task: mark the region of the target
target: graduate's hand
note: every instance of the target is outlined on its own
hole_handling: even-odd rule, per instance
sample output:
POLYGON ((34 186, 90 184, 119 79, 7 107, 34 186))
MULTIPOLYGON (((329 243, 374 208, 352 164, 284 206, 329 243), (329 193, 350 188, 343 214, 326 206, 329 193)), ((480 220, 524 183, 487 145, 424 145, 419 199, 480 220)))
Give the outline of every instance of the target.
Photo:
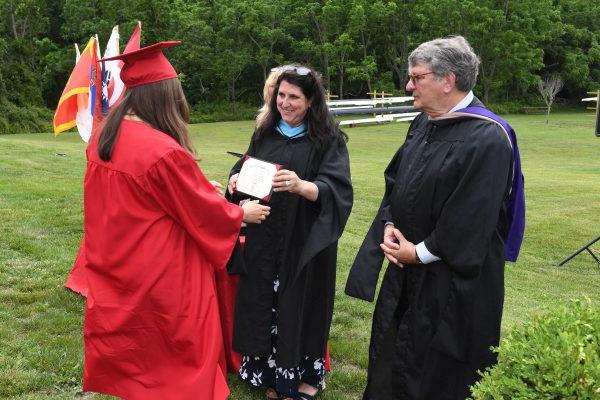
POLYGON ((233 194, 236 188, 237 181, 238 179, 239 173, 236 173, 230 177, 228 184, 228 190, 229 194, 233 194))
POLYGON ((243 221, 247 223, 252 223, 259 224, 266 219, 270 212, 270 207, 259 204, 258 200, 246 201, 242 206, 243 212, 243 221))
POLYGON ((416 255, 415 246, 412 242, 408 241, 398 229, 393 228, 392 232, 394 236, 393 241, 397 241, 397 244, 393 242, 390 246, 385 243, 380 244, 380 246, 383 251, 386 258, 392 263, 402 267, 406 264, 413 264, 417 263, 415 253, 416 255))
POLYGON ((297 194, 311 201, 315 201, 318 196, 318 188, 314 183, 300 179, 294 171, 283 169, 276 172, 273 178, 273 191, 278 192, 282 192, 286 191, 297 194))
POLYGON ((209 182, 215 189, 220 195, 222 195, 224 194, 222 185, 218 182, 213 180, 209 180, 209 182))

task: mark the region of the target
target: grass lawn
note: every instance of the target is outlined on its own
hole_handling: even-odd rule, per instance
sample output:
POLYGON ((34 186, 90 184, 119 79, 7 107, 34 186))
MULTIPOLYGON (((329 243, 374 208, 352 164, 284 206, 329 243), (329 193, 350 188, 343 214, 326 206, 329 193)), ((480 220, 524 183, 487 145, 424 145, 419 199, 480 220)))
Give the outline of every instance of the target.
MULTIPOLYGON (((82 327, 83 299, 63 289, 62 285, 72 264, 82 233, 82 182, 85 166, 84 144, 75 133, 64 134, 55 139, 50 133, 0 136, 0 399, 71 399, 80 389, 83 357, 82 344, 82 327)), ((552 114, 549 125, 545 125, 543 115, 511 116, 507 118, 517 131, 525 178, 527 202, 527 230, 519 262, 506 266, 506 291, 504 332, 547 307, 575 298, 588 297, 600 303, 600 268, 588 253, 582 253, 562 268, 554 266, 562 259, 600 234, 600 139, 593 136, 594 119, 590 113, 552 114)), ((389 124, 348 129, 355 197, 354 208, 340 245, 336 305, 331 335, 333 370, 327 380, 327 389, 320 399, 358 399, 365 384, 368 344, 373 304, 352 299, 342 294, 349 267, 380 201, 383 189, 382 173, 392 155, 404 139, 407 124, 389 124)), ((201 166, 208 177, 225 182, 228 171, 236 159, 226 154, 226 150, 245 151, 252 128, 252 121, 192 125, 193 137, 202 159, 201 166)), ((239 384, 234 376, 230 376, 232 399, 264 399, 264 393, 251 391, 239 384)))

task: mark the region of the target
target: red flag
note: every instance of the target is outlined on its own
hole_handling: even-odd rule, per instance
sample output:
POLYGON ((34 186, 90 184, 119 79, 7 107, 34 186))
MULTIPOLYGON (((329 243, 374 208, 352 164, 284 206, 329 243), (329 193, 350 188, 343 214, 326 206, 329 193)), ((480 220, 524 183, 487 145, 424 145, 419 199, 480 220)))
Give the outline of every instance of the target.
MULTIPOLYGON (((134 51, 140 49, 141 33, 141 22, 138 21, 137 25, 132 33, 126 46, 123 53, 134 51)), ((109 106, 112 108, 115 105, 119 104, 124 96, 126 88, 123 88, 120 92, 119 97, 115 99, 112 95, 109 102, 109 106)), ((116 76, 116 72, 112 78, 116 81, 118 80, 118 85, 123 85, 120 76, 116 76)), ((116 69, 121 70, 124 64, 123 61, 118 60, 118 64, 116 69)))
MULTIPOLYGON (((78 95, 86 94, 90 95, 91 74, 92 76, 96 68, 97 61, 96 42, 95 38, 91 38, 85 48, 75 66, 64 89, 56 109, 53 121, 54 131, 55 135, 72 128, 76 126, 76 119, 79 108, 78 103, 78 95)), ((80 107, 87 106, 86 102, 79 101, 80 107)))

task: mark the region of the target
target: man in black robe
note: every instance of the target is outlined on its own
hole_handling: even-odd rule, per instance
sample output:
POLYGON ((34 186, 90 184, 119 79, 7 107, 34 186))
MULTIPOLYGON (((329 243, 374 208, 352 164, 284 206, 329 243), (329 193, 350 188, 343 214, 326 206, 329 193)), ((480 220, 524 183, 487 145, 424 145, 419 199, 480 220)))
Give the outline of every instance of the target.
POLYGON ((489 347, 498 345, 504 293, 504 247, 510 221, 507 217, 515 173, 514 148, 505 130, 492 119, 455 111, 482 108, 483 104, 471 93, 477 78, 479 60, 464 38, 457 36, 423 43, 409 56, 409 79, 405 89, 413 93, 415 107, 423 111, 412 123, 405 140, 385 171, 385 193, 381 206, 353 264, 345 293, 358 298, 373 301, 379 272, 384 256, 389 261, 374 312, 369 358, 368 381, 363 400, 402 399, 463 399, 469 395, 469 386, 478 380, 477 372, 495 363, 496 357, 489 347))

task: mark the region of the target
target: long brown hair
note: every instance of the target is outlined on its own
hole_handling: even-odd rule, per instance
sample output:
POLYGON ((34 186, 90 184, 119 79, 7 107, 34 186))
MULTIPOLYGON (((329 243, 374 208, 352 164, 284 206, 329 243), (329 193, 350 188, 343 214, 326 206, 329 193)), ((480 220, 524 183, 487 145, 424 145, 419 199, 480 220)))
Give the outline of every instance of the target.
POLYGON ((152 127, 170 136, 192 154, 196 153, 188 132, 189 112, 189 107, 182 89, 179 79, 173 78, 143 85, 127 89, 125 96, 121 103, 112 110, 108 116, 99 138, 98 145, 98 155, 104 161, 110 161, 114 145, 117 138, 121 122, 126 115, 133 114, 152 127))

